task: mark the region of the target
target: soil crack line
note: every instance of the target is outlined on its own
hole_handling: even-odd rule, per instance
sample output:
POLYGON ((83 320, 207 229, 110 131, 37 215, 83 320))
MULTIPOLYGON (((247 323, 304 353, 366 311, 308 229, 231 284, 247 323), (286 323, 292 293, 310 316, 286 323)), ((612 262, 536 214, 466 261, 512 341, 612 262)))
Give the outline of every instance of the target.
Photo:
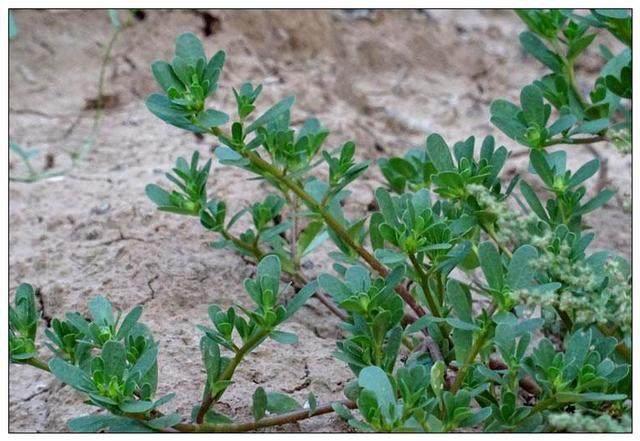
POLYGON ((304 373, 304 381, 300 384, 290 389, 282 389, 287 393, 291 393, 299 391, 305 389, 311 384, 310 371, 308 365, 308 364, 305 360, 304 373))
POLYGON ((22 402, 26 402, 25 403, 30 401, 34 398, 45 393, 47 393, 51 390, 50 389, 49 387, 46 387, 41 390, 37 391, 23 399, 22 402))
POLYGON ((148 242, 144 239, 135 237, 130 237, 126 236, 121 232, 123 231, 119 231, 119 237, 93 245, 90 245, 90 247, 107 246, 109 246, 119 242, 126 241, 133 241, 144 242, 142 243, 148 242))
POLYGON ((149 289, 150 293, 149 297, 139 304, 144 305, 150 301, 155 299, 155 294, 156 292, 152 285, 153 282, 159 278, 159 274, 155 274, 152 278, 147 281, 147 285, 149 289))
POLYGON ((52 318, 46 311, 42 290, 41 288, 37 288, 35 292, 35 295, 38 301, 40 307, 41 313, 41 317, 45 322, 47 326, 48 327, 52 326, 51 325, 52 318))

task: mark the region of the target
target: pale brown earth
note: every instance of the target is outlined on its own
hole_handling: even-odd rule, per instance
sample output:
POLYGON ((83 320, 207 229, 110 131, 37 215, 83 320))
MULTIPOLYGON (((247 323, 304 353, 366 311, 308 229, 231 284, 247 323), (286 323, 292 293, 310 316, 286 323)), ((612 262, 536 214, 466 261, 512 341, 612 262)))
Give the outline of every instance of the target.
MULTIPOLYGON (((233 111, 231 88, 247 80, 264 83, 263 107, 292 92, 298 97, 293 119, 298 122, 314 114, 333 132, 327 143, 334 147, 348 139, 356 141, 361 159, 402 154, 408 147, 423 144, 426 134, 439 131, 449 142, 492 133, 516 153, 523 149, 505 138, 488 121, 488 105, 495 98, 517 99, 520 88, 544 72, 544 68, 522 52, 516 36, 524 27, 510 11, 387 11, 359 14, 330 11, 209 11, 220 20, 212 36, 203 37, 203 20, 195 11, 153 11, 119 35, 106 74, 106 93, 117 95, 120 103, 105 113, 95 146, 84 162, 65 177, 34 183, 10 183, 10 293, 23 281, 38 286, 45 318, 60 317, 68 310, 86 311, 87 300, 98 293, 107 296, 117 307, 126 310, 144 303, 143 321, 150 326, 160 344, 160 393, 175 391, 178 396, 166 407, 187 417, 200 396, 204 378, 198 347, 199 333, 194 326, 207 323, 206 307, 214 301, 226 307, 234 303, 249 304, 241 282, 255 270, 231 251, 210 249, 207 245, 213 238, 196 220, 157 212, 144 193, 146 183, 166 183, 162 175, 180 155, 188 157, 195 148, 205 156, 211 145, 158 120, 145 109, 143 98, 156 89, 149 67, 153 60, 171 57, 175 36, 189 30, 202 35, 208 53, 225 48, 228 58, 216 100, 226 111, 233 111)), ((18 144, 52 154, 56 167, 66 165, 65 149, 77 149, 90 133, 94 112, 84 109, 86 100, 96 98, 98 72, 111 29, 106 11, 56 11, 16 11, 20 34, 10 45, 10 138, 18 144)), ((310 390, 323 402, 341 398, 343 386, 353 376, 343 363, 332 358, 339 322, 313 299, 283 328, 297 332, 301 341, 293 347, 267 342, 240 366, 236 380, 219 405, 219 410, 239 419, 250 418, 251 393, 257 388, 290 392, 303 402, 310 390)), ((65 431, 67 419, 92 411, 70 387, 63 387, 50 375, 26 366, 10 367, 10 431, 65 431)), ((597 145, 597 152, 608 161, 609 185, 617 189, 619 197, 587 219, 598 233, 594 248, 611 247, 629 258, 631 251, 631 219, 628 207, 631 179, 631 155, 623 156, 610 146, 597 145)), ((210 182, 210 193, 228 201, 231 213, 266 194, 265 187, 239 171, 215 165, 210 182)), ((352 215, 364 214, 382 177, 375 166, 356 185, 347 211, 352 215)), ((289 431, 343 431, 349 428, 332 414, 282 428, 289 431)), ((584 88, 591 84, 602 62, 593 50, 578 67, 584 88)), ((331 266, 324 249, 308 260, 310 277, 331 266)), ((570 167, 586 162, 593 154, 583 147, 570 147, 570 167)), ((509 161, 506 174, 526 173, 526 156, 509 161)), ((24 171, 17 157, 10 157, 14 177, 24 171)))

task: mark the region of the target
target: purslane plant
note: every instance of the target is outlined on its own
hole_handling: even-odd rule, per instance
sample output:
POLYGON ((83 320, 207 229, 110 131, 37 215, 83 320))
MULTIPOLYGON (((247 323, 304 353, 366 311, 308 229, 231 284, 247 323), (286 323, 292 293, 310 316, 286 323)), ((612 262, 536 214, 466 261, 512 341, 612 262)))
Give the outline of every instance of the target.
MULTIPOLYGON (((238 305, 225 311, 215 304, 209 307, 210 326, 199 326, 203 333, 200 343, 206 378, 202 401, 193 408, 194 424, 183 424, 181 415, 161 413, 158 408, 172 400, 174 393, 156 399, 155 394, 158 382, 157 354, 158 348, 148 327, 138 322, 143 307, 137 306, 124 316, 114 311, 109 301, 102 297, 96 297, 89 302, 90 321, 78 312, 67 313, 64 320, 52 319, 51 327, 44 330, 54 357, 47 361, 39 358, 36 347, 36 334, 39 317, 33 287, 23 283, 16 291, 14 306, 10 308, 10 342, 11 362, 25 363, 50 372, 60 380, 87 396, 87 403, 106 409, 110 414, 91 414, 71 420, 68 427, 75 431, 161 431, 173 428, 183 431, 225 431, 246 430, 275 424, 262 415, 252 423, 235 423, 229 418, 211 409, 232 383, 233 374, 242 360, 268 338, 283 344, 293 344, 298 341, 295 334, 277 328, 300 309, 317 288, 316 281, 307 284, 285 304, 281 303, 283 292, 289 288, 280 283, 280 262, 277 256, 271 255, 262 259, 258 265, 255 278, 245 280, 245 289, 256 306, 252 310, 238 305)), ((266 393, 266 409, 276 418, 299 420, 324 411, 316 405, 302 412, 292 412, 303 407, 292 398, 276 392, 266 393)), ((317 402, 311 393, 308 401, 317 402)))
POLYGON ((570 10, 518 10, 517 14, 526 24, 529 30, 520 34, 520 42, 526 51, 552 71, 523 89, 520 95, 520 106, 503 100, 497 100, 491 106, 491 121, 509 137, 533 149, 539 149, 558 144, 581 144, 608 141, 613 143, 624 151, 631 151, 631 109, 628 102, 631 98, 631 16, 627 11, 607 9, 592 10, 588 15, 581 15, 570 10), (600 46, 603 57, 607 60, 592 88, 585 95, 576 77, 575 70, 576 61, 596 39, 598 29, 605 29, 627 47, 615 56, 606 46, 600 46), (558 113, 552 117, 552 108, 558 113))
MULTIPOLYGON (((77 388, 70 376, 89 379, 79 385, 93 403, 112 413, 82 417, 69 425, 74 430, 246 431, 286 423, 334 411, 357 430, 446 432, 469 428, 487 431, 545 431, 574 427, 599 414, 611 429, 626 427, 630 410, 631 286, 629 262, 609 252, 587 250, 594 237, 584 218, 608 202, 614 192, 606 189, 588 198, 585 183, 600 169, 597 159, 568 171, 566 151, 547 151, 550 146, 611 140, 627 127, 617 119, 630 114, 621 100, 629 98, 626 68, 610 68, 597 84, 589 105, 579 94, 574 71, 575 58, 594 40, 589 26, 606 29, 623 42, 628 42, 626 11, 594 11, 583 17, 568 11, 518 11, 531 31, 521 37, 524 48, 553 70, 553 74, 523 89, 520 107, 500 100, 492 106, 492 121, 510 137, 530 148, 530 171, 541 184, 517 177, 506 183, 500 174, 511 153, 489 136, 477 148, 474 136, 449 146, 439 134, 429 134, 424 147, 377 162, 388 183, 374 192, 377 208, 369 218, 349 219, 343 210, 350 186, 370 165, 356 160, 355 144, 349 140, 336 149, 327 149, 328 131, 313 117, 297 128, 291 125, 292 96, 283 99, 264 112, 257 112, 262 86, 246 83, 232 91, 237 104, 234 117, 208 106, 217 90, 225 60, 224 51, 207 58, 201 43, 192 33, 178 36, 174 60, 154 62, 152 71, 163 92, 151 95, 146 102, 150 111, 164 121, 182 129, 215 137, 220 142, 214 151, 221 164, 242 168, 268 183, 273 193, 231 215, 225 202, 207 191, 211 160, 202 165, 197 151, 188 161, 180 157, 168 178, 175 187, 169 190, 150 183, 145 192, 161 211, 198 217, 202 226, 217 236, 213 246, 232 249, 257 264, 257 276, 244 284, 257 309, 209 307, 212 326, 202 328, 201 350, 207 374, 203 395, 189 422, 174 414, 164 415, 156 408, 165 403, 154 399, 156 379, 148 380, 158 347, 136 323, 141 311, 135 308, 119 325, 103 299, 91 301, 92 322, 72 314, 45 332, 57 357, 47 364, 61 380, 77 388), (291 397, 258 388, 252 396, 253 422, 238 423, 214 410, 243 358, 267 337, 282 343, 295 343, 297 337, 276 328, 314 295, 340 318, 342 333, 334 355, 351 369, 355 378, 345 387, 345 400, 320 406, 311 393, 304 408, 291 397), (302 262, 328 240, 336 274, 323 274, 310 283, 302 262), (298 293, 286 304, 277 303, 283 282, 290 282, 298 293), (122 361, 122 366, 105 374, 105 358, 122 361), (251 218, 245 232, 237 229, 244 215, 251 218), (568 410, 585 417, 562 420, 568 410), (509 200, 519 192, 519 208, 509 200)), ((23 285, 18 290, 10 329, 12 361, 48 369, 36 352, 33 290, 23 285)), ((608 63, 621 67, 629 52, 608 63)))

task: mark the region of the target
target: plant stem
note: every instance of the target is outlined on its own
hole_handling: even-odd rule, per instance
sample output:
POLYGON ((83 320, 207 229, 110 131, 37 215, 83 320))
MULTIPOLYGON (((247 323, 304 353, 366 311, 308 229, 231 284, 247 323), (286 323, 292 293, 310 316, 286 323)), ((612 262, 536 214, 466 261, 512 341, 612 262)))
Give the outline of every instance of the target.
POLYGON ((579 89, 575 74, 574 65, 574 61, 565 56, 561 47, 560 42, 556 36, 548 39, 558 57, 561 58, 564 69, 564 73, 570 88, 582 109, 586 109, 589 105, 585 101, 583 96, 579 89))
POLYGON ((312 412, 307 409, 303 409, 280 415, 264 418, 257 421, 223 424, 210 424, 206 423, 198 424, 179 424, 172 427, 181 432, 219 433, 232 432, 246 432, 262 428, 292 423, 309 418, 333 412, 333 404, 340 404, 350 409, 356 408, 356 403, 349 400, 344 400, 318 407, 312 412))
POLYGON ((586 109, 589 105, 585 100, 578 86, 577 81, 575 74, 574 65, 573 61, 565 60, 566 75, 571 89, 583 110, 586 109))
MULTIPOLYGON (((458 371, 454 382, 449 391, 454 394, 458 391, 463 382, 469 368, 474 361, 484 345, 489 335, 490 327, 486 326, 481 332, 474 342, 474 343, 468 355, 463 364, 458 371)), ((487 311, 488 316, 491 317, 497 309, 497 303, 492 303, 487 311)))
POLYGON ((297 245, 297 241, 299 233, 299 222, 297 208, 298 210, 298 199, 296 195, 292 199, 292 214, 293 222, 291 234, 290 246, 290 250, 291 258, 294 270, 297 271, 300 266, 300 257, 298 254, 297 245))
MULTIPOLYGON (((269 334, 270 330, 263 330, 247 340, 247 341, 236 353, 220 376, 216 381, 227 381, 231 379, 237 367, 243 359, 246 354, 250 352, 269 334)), ((225 387, 214 395, 210 393, 205 393, 196 418, 196 423, 202 423, 207 412, 213 403, 217 401, 222 395, 226 389, 225 387)), ((208 384, 205 388, 205 392, 208 388, 208 384)))
POLYGON ((528 415, 524 419, 520 421, 520 424, 536 414, 543 411, 552 406, 557 402, 554 396, 550 397, 536 403, 533 407, 528 415))
POLYGON ((236 246, 248 252, 258 261, 264 256, 264 252, 255 244, 250 244, 242 240, 225 230, 221 230, 221 234, 225 239, 230 241, 236 246))
POLYGON ((83 144, 79 151, 72 154, 72 165, 70 169, 74 167, 79 162, 90 152, 94 145, 96 140, 100 123, 104 110, 104 104, 103 100, 104 96, 104 81, 107 65, 111 57, 111 53, 114 45, 123 28, 123 24, 115 29, 107 45, 100 69, 98 84, 98 94, 96 104, 96 110, 91 135, 83 144))
POLYGON ((589 144, 606 141, 610 141, 607 137, 603 136, 594 136, 596 137, 582 138, 569 138, 563 137, 550 140, 544 143, 544 147, 546 147, 561 144, 575 145, 584 144, 589 144))
MULTIPOLYGON (((313 211, 321 215, 326 224, 330 228, 351 248, 374 270, 383 277, 386 277, 389 273, 385 266, 381 263, 367 250, 355 241, 349 233, 340 222, 336 219, 309 194, 296 183, 282 173, 279 169, 265 161, 253 151, 245 151, 242 155, 246 158, 256 167, 262 170, 270 175, 284 186, 292 191, 313 211)), ((426 311, 421 307, 404 287, 400 286, 395 289, 410 307, 414 310, 418 317, 425 315, 426 311)))
MULTIPOLYGON (((362 246, 356 242, 340 222, 336 219, 319 203, 296 182, 284 174, 280 169, 261 158, 256 152, 239 148, 238 153, 248 160, 254 168, 269 176, 282 187, 290 190, 311 210, 319 214, 330 229, 353 250, 375 271, 382 277, 386 277, 389 273, 386 267, 362 246)), ((417 318, 410 316, 409 320, 413 322, 427 313, 417 302, 406 288, 402 285, 398 285, 395 290, 416 314, 417 318)), ((430 354, 435 361, 444 359, 439 348, 424 329, 425 334, 430 354)), ((215 128, 210 133, 219 138, 224 135, 219 128, 215 128)))
POLYGON ((420 284, 427 300, 428 305, 430 310, 433 315, 437 317, 441 317, 442 315, 439 309, 438 305, 433 298, 432 294, 429 288, 428 282, 428 278, 426 274, 423 270, 421 265, 418 261, 414 253, 408 253, 409 258, 414 268, 420 279, 420 284))
MULTIPOLYGON (((385 266, 381 263, 361 245, 355 242, 349 233, 338 220, 337 220, 320 204, 309 194, 296 183, 286 176, 278 169, 265 161, 253 151, 245 153, 245 157, 250 160, 254 166, 266 172, 292 191, 313 211, 319 213, 324 220, 328 227, 332 229, 344 242, 365 260, 368 265, 382 277, 386 277, 389 273, 385 266)), ((422 308, 404 286, 398 285, 395 289, 402 298, 417 315, 418 318, 426 315, 426 311, 422 308)), ((426 336, 428 348, 431 355, 435 360, 442 360, 443 357, 439 348, 428 334, 426 330, 423 330, 426 336)), ((410 316, 409 320, 413 322, 417 319, 410 316)))
POLYGON ((492 226, 484 224, 482 224, 482 228, 503 253, 507 255, 508 257, 512 257, 512 253, 511 252, 505 245, 500 242, 492 226))
MULTIPOLYGON (((220 232, 225 239, 230 241, 239 248, 244 250, 253 256, 256 263, 260 261, 266 254, 257 244, 250 244, 233 235, 225 229, 220 232)), ((347 315, 334 305, 331 299, 327 298, 322 292, 317 292, 313 295, 334 314, 342 320, 346 319, 347 315)), ((283 268, 283 271, 287 273, 291 278, 291 281, 299 288, 304 287, 308 282, 301 272, 299 268, 295 270, 291 270, 287 268, 283 268)))
POLYGON ((24 364, 27 364, 39 369, 43 370, 47 372, 50 372, 50 370, 47 363, 44 361, 36 357, 34 357, 24 361, 24 364))

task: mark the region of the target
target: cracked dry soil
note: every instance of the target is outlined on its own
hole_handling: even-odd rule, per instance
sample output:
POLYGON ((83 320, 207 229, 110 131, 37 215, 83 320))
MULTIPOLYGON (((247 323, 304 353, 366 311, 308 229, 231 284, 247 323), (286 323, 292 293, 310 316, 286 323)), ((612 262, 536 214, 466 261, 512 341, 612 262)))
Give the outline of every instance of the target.
MULTIPOLYGON (((208 53, 223 48, 229 56, 215 100, 222 109, 233 110, 231 88, 247 80, 264 83, 262 107, 292 92, 298 96, 292 119, 298 123, 314 114, 330 129, 329 147, 353 138, 361 158, 374 159, 387 155, 396 155, 424 142, 426 134, 436 130, 451 142, 473 135, 493 134, 517 154, 523 149, 503 137, 488 122, 488 104, 498 96, 516 100, 520 89, 545 70, 523 53, 516 38, 523 26, 510 11, 377 11, 360 16, 339 11, 209 11, 207 17, 192 11, 151 10, 119 36, 106 72, 106 93, 118 97, 104 115, 96 144, 87 159, 65 177, 31 184, 10 182, 10 293, 23 281, 37 286, 45 322, 70 310, 86 311, 87 299, 98 294, 107 296, 119 309, 128 310, 138 304, 146 305, 142 320, 150 326, 160 344, 159 393, 177 392, 176 398, 166 407, 187 416, 200 397, 204 378, 198 347, 199 334, 195 325, 207 323, 207 305, 215 302, 227 307, 235 303, 248 304, 241 282, 255 270, 232 251, 209 248, 213 236, 203 231, 197 220, 157 212, 143 194, 146 183, 165 183, 163 176, 178 156, 188 156, 195 148, 205 157, 213 146, 158 120, 145 109, 143 98, 156 89, 149 68, 151 61, 170 57, 176 35, 191 30, 202 37, 208 53)), ((20 145, 41 150, 39 157, 55 167, 65 166, 65 150, 78 148, 90 133, 94 111, 83 109, 94 98, 102 55, 111 31, 106 11, 16 11, 20 34, 10 45, 10 138, 20 145)), ((283 329, 298 333, 300 342, 292 347, 266 342, 239 367, 236 380, 218 405, 218 410, 239 419, 250 418, 251 393, 258 387, 290 393, 302 402, 311 390, 321 402, 339 399, 351 372, 331 355, 340 334, 337 320, 314 298, 283 329)), ((79 395, 44 372, 14 365, 10 367, 10 431, 67 431, 66 420, 96 410, 83 404, 79 395)), ((594 150, 609 164, 606 184, 618 190, 618 197, 587 220, 599 232, 594 248, 609 247, 630 258, 630 215, 624 208, 631 191, 631 158, 601 144, 594 150)), ((226 200, 232 213, 267 193, 265 186, 240 171, 214 165, 209 184, 210 193, 226 200)), ((373 190, 383 181, 375 165, 353 187, 346 212, 353 216, 365 214, 373 199, 373 190)), ((326 415, 276 429, 291 431, 349 431, 336 416, 326 415)), ((577 67, 584 86, 591 84, 602 62, 594 51, 577 67)), ((305 262, 310 277, 330 268, 326 247, 305 262)), ((525 155, 509 161, 504 175, 527 174, 525 155)), ((589 161, 594 152, 577 147, 571 149, 570 167, 589 161)), ((18 175, 25 171, 17 158, 10 156, 10 173, 18 175)))

